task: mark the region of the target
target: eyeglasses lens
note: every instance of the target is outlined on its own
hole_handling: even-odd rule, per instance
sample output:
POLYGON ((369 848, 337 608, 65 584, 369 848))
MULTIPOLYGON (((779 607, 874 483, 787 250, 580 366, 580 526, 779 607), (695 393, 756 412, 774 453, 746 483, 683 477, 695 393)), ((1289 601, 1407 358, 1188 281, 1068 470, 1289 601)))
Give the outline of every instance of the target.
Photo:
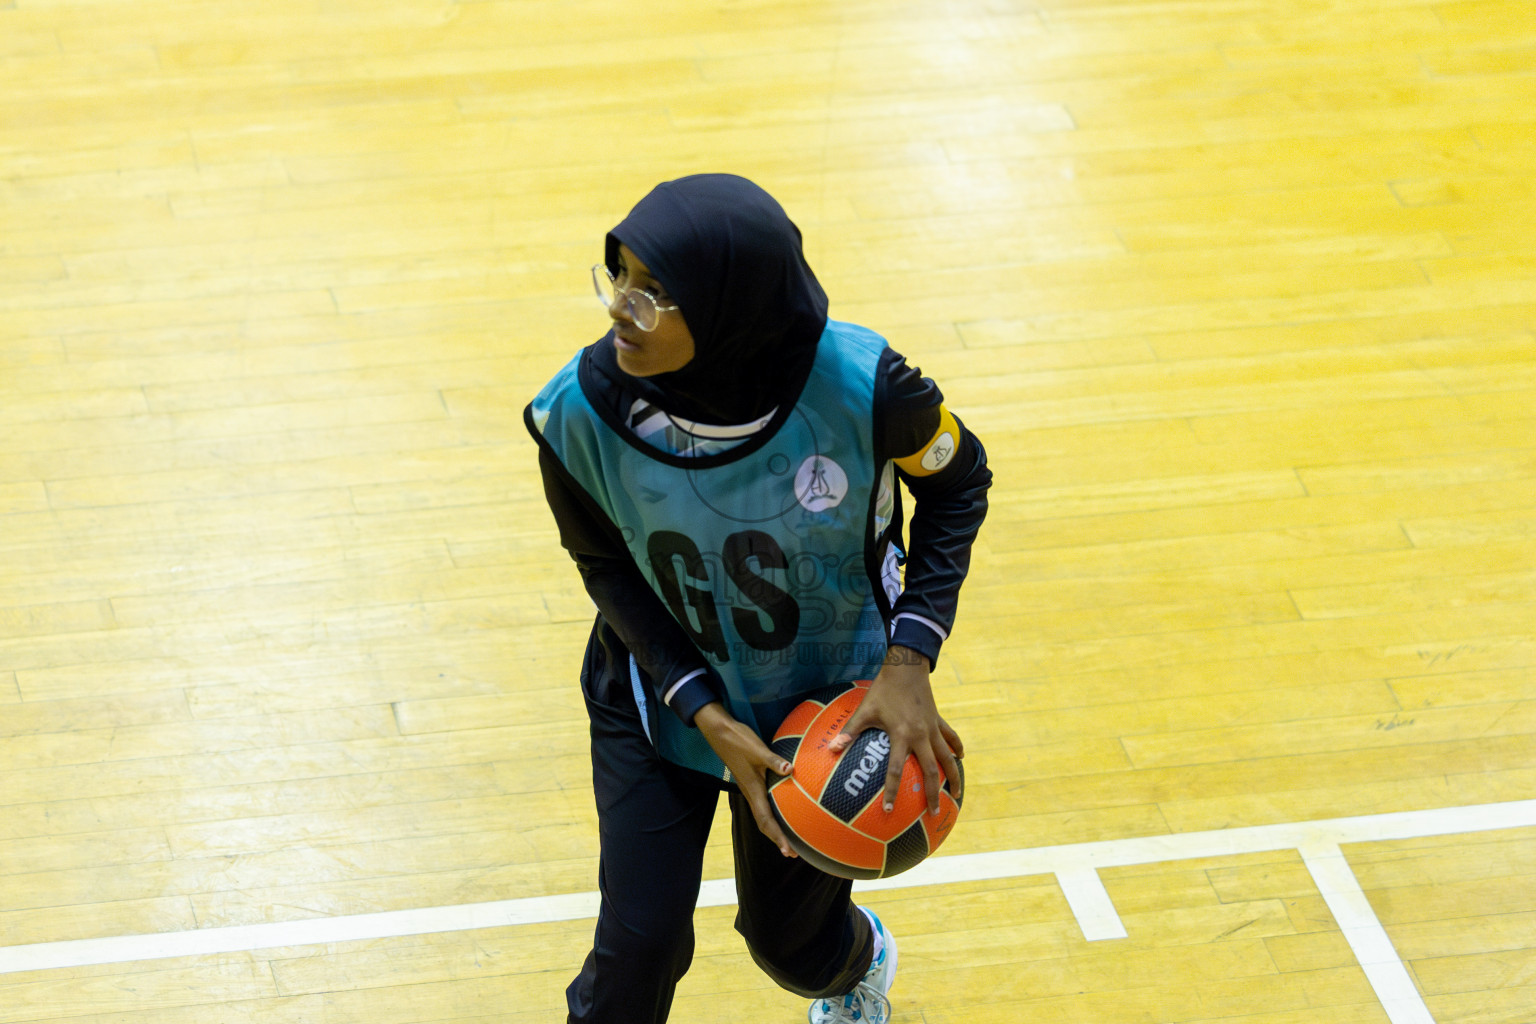
POLYGON ((654 299, 647 293, 637 289, 619 292, 614 281, 600 263, 593 268, 593 279, 596 293, 605 308, 612 309, 616 298, 621 294, 624 298, 629 316, 640 329, 648 332, 655 329, 659 321, 659 313, 654 299))
POLYGON ((654 301, 648 293, 641 291, 635 290, 627 293, 630 314, 638 327, 645 331, 651 331, 657 326, 659 315, 654 301))
POLYGON ((605 307, 611 308, 615 297, 615 289, 614 282, 602 269, 600 265, 593 267, 592 276, 596 293, 599 299, 605 307))

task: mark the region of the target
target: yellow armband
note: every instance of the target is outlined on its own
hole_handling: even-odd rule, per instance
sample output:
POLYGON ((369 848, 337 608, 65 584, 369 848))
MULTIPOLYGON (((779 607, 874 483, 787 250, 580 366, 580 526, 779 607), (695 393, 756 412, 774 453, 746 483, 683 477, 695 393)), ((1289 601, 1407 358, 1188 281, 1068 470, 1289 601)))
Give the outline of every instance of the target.
POLYGON ((933 475, 948 465, 958 448, 959 428, 953 415, 941 404, 939 408, 940 418, 937 430, 924 447, 914 454, 895 460, 896 465, 909 476, 918 477, 933 475))

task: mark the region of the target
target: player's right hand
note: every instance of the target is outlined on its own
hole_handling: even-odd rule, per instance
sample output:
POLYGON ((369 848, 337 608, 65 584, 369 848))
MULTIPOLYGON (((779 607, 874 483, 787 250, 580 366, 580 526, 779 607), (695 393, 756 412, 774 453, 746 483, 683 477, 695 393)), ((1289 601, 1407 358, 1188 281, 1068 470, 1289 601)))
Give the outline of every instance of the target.
POLYGON ((768 772, 786 776, 793 773, 793 765, 772 751, 753 730, 733 717, 721 702, 716 701, 706 705, 697 712, 694 723, 726 766, 751 809, 758 828, 787 857, 797 857, 772 812, 766 782, 768 772))

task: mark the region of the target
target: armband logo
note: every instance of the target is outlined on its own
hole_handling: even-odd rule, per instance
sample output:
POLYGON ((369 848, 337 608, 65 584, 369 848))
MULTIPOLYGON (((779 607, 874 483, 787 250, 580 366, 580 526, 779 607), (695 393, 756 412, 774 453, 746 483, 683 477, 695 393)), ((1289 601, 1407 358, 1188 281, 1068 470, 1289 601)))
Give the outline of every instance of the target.
POLYGON ((957 447, 954 435, 945 430, 935 438, 923 455, 921 461, 922 467, 930 473, 937 471, 947 464, 953 456, 957 447))

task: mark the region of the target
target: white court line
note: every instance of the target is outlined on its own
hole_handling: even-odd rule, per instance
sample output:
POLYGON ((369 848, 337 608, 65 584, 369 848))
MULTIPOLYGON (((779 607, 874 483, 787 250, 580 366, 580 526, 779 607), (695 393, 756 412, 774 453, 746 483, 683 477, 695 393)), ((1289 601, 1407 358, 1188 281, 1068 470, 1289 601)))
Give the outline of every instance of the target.
POLYGON ((1300 853, 1326 903, 1393 1024, 1436 1024, 1428 1009, 1339 847, 1329 844, 1301 848, 1300 853))
MULTIPOLYGON (((1434 1024, 1338 848, 1343 844, 1417 838, 1536 826, 1536 800, 1513 802, 1104 841, 1039 848, 931 858, 898 877, 856 884, 862 892, 1047 874, 1056 875, 1088 939, 1107 938, 1119 919, 1100 881, 1087 882, 1101 868, 1292 849, 1300 851, 1394 1024, 1434 1024)), ((276 923, 0 947, 0 974, 436 933, 596 917, 598 894, 592 892, 276 923)), ((734 905, 734 881, 722 878, 703 883, 699 906, 734 905)))
POLYGON ((1097 871, 1093 868, 1084 867, 1056 872, 1057 881, 1087 941, 1098 941, 1127 938, 1128 934, 1097 871))

